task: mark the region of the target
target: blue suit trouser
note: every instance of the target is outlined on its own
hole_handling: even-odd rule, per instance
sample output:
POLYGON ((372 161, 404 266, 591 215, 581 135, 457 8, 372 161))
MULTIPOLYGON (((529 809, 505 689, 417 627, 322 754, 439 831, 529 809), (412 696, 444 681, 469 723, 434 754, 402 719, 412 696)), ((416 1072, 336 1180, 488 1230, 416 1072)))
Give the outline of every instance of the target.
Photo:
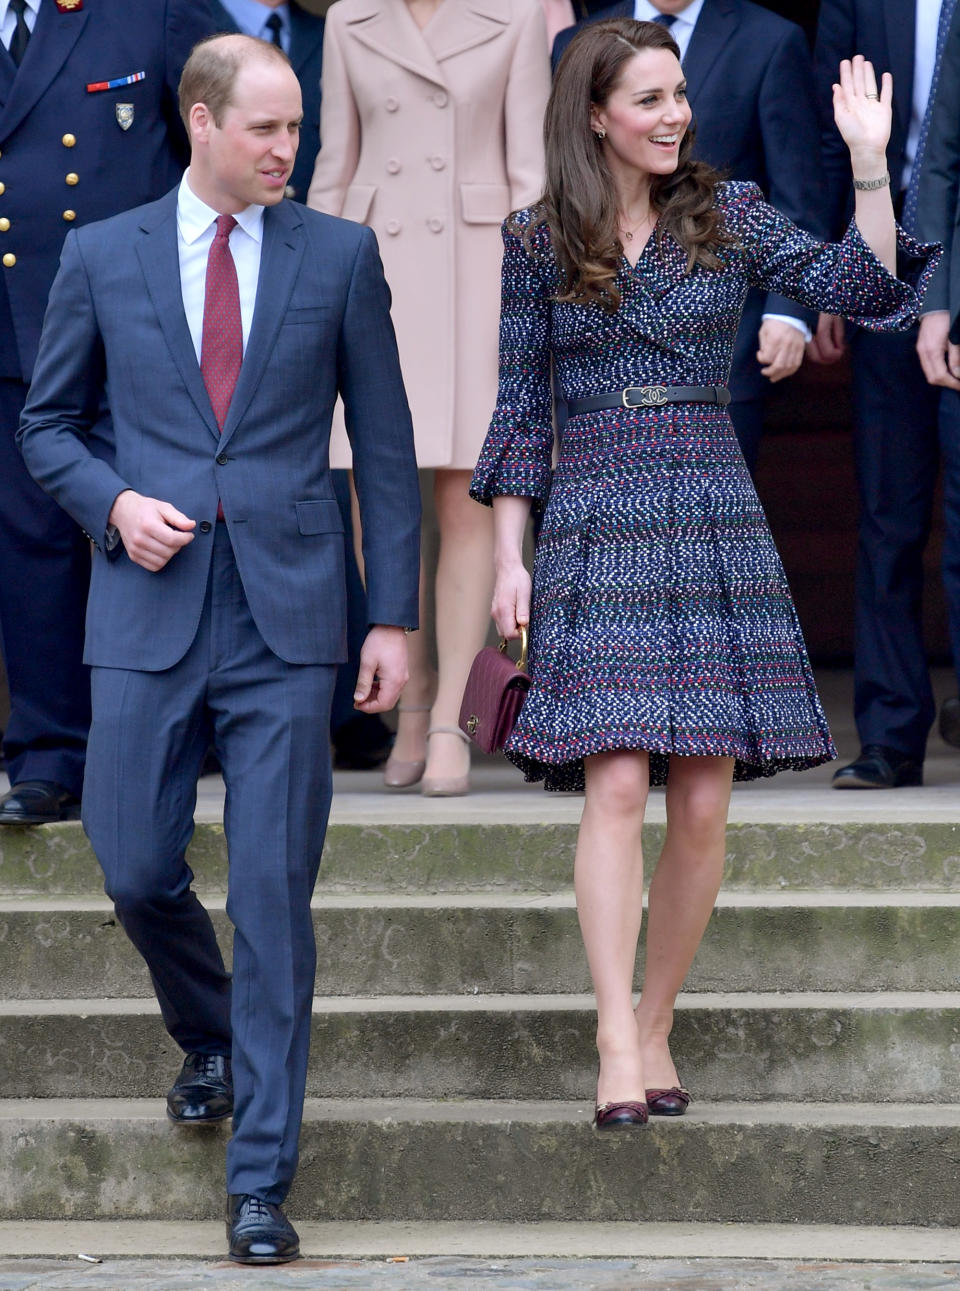
POLYGON ((315 969, 315 947, 310 904, 320 862, 330 801, 329 714, 336 667, 287 664, 267 648, 250 614, 225 524, 217 524, 209 586, 198 632, 187 654, 172 668, 159 672, 93 668, 93 710, 83 802, 83 824, 105 873, 105 890, 114 902, 119 920, 148 965, 168 1032, 184 1050, 232 1055, 235 1092, 234 1132, 227 1151, 227 1192, 249 1193, 276 1204, 283 1201, 295 1173, 306 1078, 315 969), (235 929, 232 984, 224 965, 210 919, 194 893, 185 851, 192 835, 198 771, 211 739, 221 762, 226 790, 224 822, 229 857, 227 912, 235 929))
POLYGON ((28 386, 17 379, 0 379, 0 632, 12 709, 2 743, 11 781, 53 780, 78 796, 81 790, 90 706, 89 670, 82 664, 85 615, 90 566, 89 544, 76 524, 30 477, 14 440, 28 386))
POLYGON ((922 629, 923 553, 930 534, 937 475, 942 464, 946 505, 944 584, 949 610, 954 663, 960 659, 960 423, 938 429, 939 391, 926 382, 915 351, 916 328, 906 333, 884 334, 856 330, 852 337, 855 452, 860 506, 856 579, 854 709, 861 744, 882 744, 922 762, 935 708, 922 629))

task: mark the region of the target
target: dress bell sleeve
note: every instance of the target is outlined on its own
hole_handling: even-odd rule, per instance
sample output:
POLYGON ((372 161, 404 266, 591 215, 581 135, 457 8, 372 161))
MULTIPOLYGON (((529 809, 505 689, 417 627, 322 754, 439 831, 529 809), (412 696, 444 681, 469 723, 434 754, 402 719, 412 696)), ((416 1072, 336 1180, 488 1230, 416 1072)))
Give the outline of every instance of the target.
POLYGON ((504 243, 499 352, 499 375, 497 403, 470 487, 471 497, 490 506, 495 495, 529 496, 536 506, 542 506, 549 492, 554 438, 549 339, 551 304, 549 292, 539 270, 538 259, 527 251, 522 238, 509 230, 507 221, 501 229, 504 243))
POLYGON ((922 244, 897 227, 897 278, 888 272, 863 239, 854 219, 840 242, 822 242, 803 231, 766 202, 759 187, 751 183, 728 183, 722 202, 728 229, 737 237, 746 258, 751 285, 774 291, 820 312, 839 315, 868 330, 883 332, 905 331, 916 321, 928 283, 943 253, 939 244, 922 244))

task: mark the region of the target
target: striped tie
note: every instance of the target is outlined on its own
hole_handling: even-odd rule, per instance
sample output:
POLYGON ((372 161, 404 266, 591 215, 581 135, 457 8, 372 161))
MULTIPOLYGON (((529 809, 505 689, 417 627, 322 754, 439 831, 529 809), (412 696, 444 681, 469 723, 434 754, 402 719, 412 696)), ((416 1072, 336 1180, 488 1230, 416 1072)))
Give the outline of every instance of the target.
POLYGON ((922 122, 909 182, 905 196, 901 224, 905 231, 912 234, 916 228, 917 204, 920 175, 947 35, 956 5, 956 0, 942 0, 938 25, 934 65, 926 108, 922 122))

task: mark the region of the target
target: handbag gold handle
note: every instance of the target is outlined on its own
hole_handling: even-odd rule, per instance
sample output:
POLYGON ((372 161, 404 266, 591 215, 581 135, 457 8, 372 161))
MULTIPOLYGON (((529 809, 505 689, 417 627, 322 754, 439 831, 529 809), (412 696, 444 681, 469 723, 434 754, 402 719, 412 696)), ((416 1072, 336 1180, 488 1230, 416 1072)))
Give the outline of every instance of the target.
MULTIPOLYGON (((526 624, 519 624, 519 629, 521 636, 521 653, 516 665, 518 671, 525 672, 527 668, 529 636, 528 628, 526 624)), ((502 654, 507 652, 508 642, 505 637, 500 637, 499 650, 502 654)))

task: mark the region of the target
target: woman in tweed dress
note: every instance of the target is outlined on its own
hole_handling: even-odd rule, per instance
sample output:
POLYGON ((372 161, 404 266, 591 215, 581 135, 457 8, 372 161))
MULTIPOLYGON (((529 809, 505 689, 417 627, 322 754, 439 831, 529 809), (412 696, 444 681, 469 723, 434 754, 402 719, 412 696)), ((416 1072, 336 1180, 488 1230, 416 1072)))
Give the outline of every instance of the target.
POLYGON ((850 149, 857 194, 855 220, 840 244, 819 244, 770 207, 753 184, 725 183, 691 156, 690 115, 676 45, 662 26, 616 18, 579 32, 560 65, 546 115, 547 189, 540 204, 515 214, 505 225, 498 404, 470 490, 475 499, 494 505, 496 540, 495 622, 507 638, 529 619, 533 684, 506 753, 530 778, 555 789, 587 788, 574 868, 578 913, 597 999, 598 1129, 644 1124, 649 1113, 677 1116, 689 1103, 668 1049, 674 1004, 706 926, 721 881, 731 781, 813 766, 835 756, 782 568, 723 404, 734 339, 747 287, 759 286, 878 330, 906 329, 918 311, 918 291, 936 263, 937 251, 914 243, 895 227, 885 161, 893 92, 889 74, 878 91, 873 68, 860 57, 842 65, 833 100, 837 124, 850 149), (641 827, 649 784, 666 784, 667 834, 650 890, 644 987, 634 1011, 632 985, 642 906, 641 827), (570 407, 556 467, 552 472, 551 367, 570 407), (521 544, 531 506, 543 511, 532 582, 522 562, 521 544))

